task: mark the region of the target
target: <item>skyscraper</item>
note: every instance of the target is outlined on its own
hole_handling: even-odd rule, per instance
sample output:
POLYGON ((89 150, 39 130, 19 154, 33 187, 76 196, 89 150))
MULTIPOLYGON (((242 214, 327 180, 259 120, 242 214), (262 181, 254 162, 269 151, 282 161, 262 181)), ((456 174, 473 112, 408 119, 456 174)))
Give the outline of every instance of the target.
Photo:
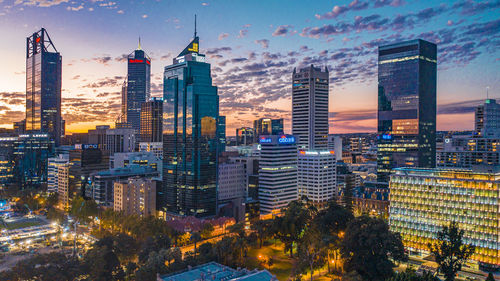
POLYGON ((257 120, 254 120, 254 128, 255 142, 258 142, 259 137, 262 135, 277 135, 282 134, 284 133, 283 126, 283 118, 277 119, 263 118, 261 118, 257 120))
POLYGON ((51 140, 53 140, 56 146, 60 146, 61 132, 61 87, 62 57, 55 47, 46 30, 44 28, 34 33, 29 37, 27 37, 26 48, 26 131, 31 132, 39 132, 48 133, 51 140))
POLYGON ((156 142, 162 142, 163 110, 163 100, 160 98, 151 98, 150 100, 142 104, 141 113, 140 139, 141 142, 149 142, 147 143, 156 142))
POLYGON ((146 102, 150 97, 150 74, 151 60, 147 54, 142 50, 139 42, 138 48, 128 56, 128 68, 126 90, 124 85, 122 88, 122 96, 124 95, 123 91, 126 91, 126 100, 122 100, 122 106, 126 107, 126 121, 134 130, 139 131, 141 123, 140 120, 140 114, 142 103, 146 102))
POLYGON ((435 144, 436 130, 436 58, 437 52, 435 44, 422 40, 413 40, 378 47, 378 108, 377 175, 379 182, 388 182, 391 169, 399 167, 418 167, 431 168, 435 167, 436 148, 435 144))
POLYGON ((327 149, 328 143, 329 124, 328 119, 329 79, 329 74, 327 69, 324 71, 311 65, 310 67, 300 69, 298 73, 294 68, 292 79, 292 134, 297 137, 298 142, 297 147, 303 149, 327 149))
POLYGON ((195 32, 194 38, 184 50, 173 60, 173 64, 165 67, 164 76, 164 117, 163 124, 164 160, 163 187, 158 193, 161 210, 180 215, 190 215, 200 217, 216 215, 217 157, 217 148, 219 139, 217 127, 219 120, 219 100, 216 87, 212 85, 210 64, 206 63, 204 55, 199 53, 199 39, 195 32))
POLYGON ((497 104, 495 99, 487 99, 484 104, 478 106, 475 110, 475 134, 479 136, 488 137, 493 137, 497 138, 500 137, 500 104, 497 104))

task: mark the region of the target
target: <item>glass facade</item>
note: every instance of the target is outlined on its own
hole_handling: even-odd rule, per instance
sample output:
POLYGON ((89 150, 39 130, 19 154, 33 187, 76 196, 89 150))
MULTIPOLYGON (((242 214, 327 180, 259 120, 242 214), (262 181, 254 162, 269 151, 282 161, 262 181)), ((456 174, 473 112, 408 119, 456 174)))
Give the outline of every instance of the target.
POLYGON ((159 209, 175 214, 202 217, 216 215, 217 173, 217 155, 219 139, 217 127, 220 123, 219 116, 219 101, 216 87, 212 85, 210 65, 205 62, 205 56, 198 53, 198 37, 195 38, 178 57, 174 59, 173 65, 165 67, 164 78, 163 140, 164 164, 162 189, 158 191, 159 209))
POLYGON ((436 149, 435 145, 436 131, 436 57, 437 53, 435 44, 421 40, 413 40, 400 43, 382 46, 379 47, 378 69, 378 109, 377 172, 378 182, 388 182, 391 169, 398 167, 420 167, 431 168, 435 167, 435 161, 436 149))
POLYGON ((44 28, 27 38, 26 75, 26 131, 34 132, 32 131, 48 133, 50 138, 58 146, 60 142, 62 130, 61 125, 61 86, 62 58, 55 48, 44 28), (51 48, 56 52, 48 52, 51 48))
POLYGON ((460 169, 437 169, 397 168, 391 176, 390 185, 390 212, 389 222, 391 230, 401 234, 404 244, 409 250, 419 252, 428 252, 427 244, 435 242, 437 232, 451 221, 457 222, 460 229, 464 230, 465 243, 476 246, 476 250, 471 259, 482 263, 499 266, 500 262, 499 214, 500 200, 500 170, 495 169, 480 171, 460 169))
POLYGON ((150 100, 142 104, 141 113, 140 139, 141 142, 162 142, 162 138, 163 104, 163 100, 159 98, 151 98, 150 100))
POLYGON ((127 91, 121 95, 126 95, 126 99, 122 101, 122 107, 126 107, 126 120, 130 127, 140 132, 141 120, 140 122, 141 108, 142 104, 150 99, 150 76, 151 60, 144 51, 139 48, 128 56, 128 66, 127 85, 123 87, 122 91, 127 91))
POLYGON ((19 182, 22 189, 31 188, 37 188, 47 182, 48 168, 48 158, 54 156, 54 143, 49 134, 42 134, 38 133, 36 134, 27 134, 19 135, 18 139, 14 144, 14 151, 16 162, 16 177, 19 182))

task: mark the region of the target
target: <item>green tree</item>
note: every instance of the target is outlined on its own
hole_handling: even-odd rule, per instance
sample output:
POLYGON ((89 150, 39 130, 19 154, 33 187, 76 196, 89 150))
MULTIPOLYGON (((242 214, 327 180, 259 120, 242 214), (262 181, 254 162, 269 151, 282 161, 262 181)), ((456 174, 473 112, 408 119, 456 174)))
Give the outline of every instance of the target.
POLYGON ((381 219, 362 216, 351 221, 348 225, 343 239, 340 246, 341 255, 345 261, 344 266, 347 272, 355 270, 366 280, 381 281, 393 276, 393 261, 403 261, 407 259, 401 239, 400 235, 391 232, 386 222, 381 219))
POLYGON ((443 226, 442 230, 437 233, 437 243, 428 243, 429 251, 433 254, 436 261, 439 265, 439 269, 445 276, 445 281, 453 281, 457 272, 461 269, 462 265, 472 256, 475 251, 475 247, 472 245, 467 245, 463 243, 463 239, 464 231, 459 229, 457 222, 452 222, 447 226, 443 226))
POLYGON ((272 223, 272 220, 259 220, 251 224, 251 228, 257 235, 259 242, 259 248, 261 248, 263 244, 263 242, 269 235, 272 223))
POLYGON ((95 201, 93 200, 86 200, 81 197, 77 197, 72 200, 72 203, 70 209, 70 214, 74 217, 80 222, 84 222, 86 223, 90 222, 92 217, 95 217, 98 213, 98 207, 95 201))
POLYGON ((492 273, 490 272, 487 277, 485 281, 495 281, 495 279, 492 273))
POLYGON ((299 263, 306 264, 310 271, 310 277, 311 281, 312 281, 313 273, 314 269, 319 268, 323 266, 325 262, 326 251, 322 242, 321 235, 317 227, 313 225, 306 230, 302 238, 298 244, 298 253, 299 263))
POLYGON ((97 246, 99 245, 94 245, 85 255, 83 260, 85 272, 87 272, 91 280, 98 281, 117 280, 123 280, 125 275, 122 269, 118 258, 111 248, 107 245, 97 246))
POLYGON ((148 258, 151 252, 159 251, 163 249, 168 249, 171 245, 171 241, 169 237, 161 234, 152 237, 148 237, 143 243, 141 246, 140 253, 139 251, 138 259, 140 263, 144 263, 148 258))
POLYGON ((194 255, 196 258, 197 250, 197 243, 201 241, 202 241, 201 234, 198 232, 193 232, 190 238, 191 242, 195 243, 194 244, 194 255))
POLYGON ((200 230, 201 237, 205 240, 211 237, 214 230, 214 229, 213 225, 209 223, 205 223, 202 227, 201 232, 200 230))

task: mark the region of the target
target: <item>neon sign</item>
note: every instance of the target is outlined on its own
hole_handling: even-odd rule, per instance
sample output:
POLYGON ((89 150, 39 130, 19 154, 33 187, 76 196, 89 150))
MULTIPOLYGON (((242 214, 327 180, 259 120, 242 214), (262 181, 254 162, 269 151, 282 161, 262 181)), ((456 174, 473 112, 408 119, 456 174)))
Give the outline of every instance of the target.
POLYGON ((135 59, 131 59, 130 58, 129 63, 142 63, 145 61, 143 60, 135 59))
POLYGON ((261 137, 259 141, 259 143, 271 143, 272 141, 272 139, 271 138, 261 137))
POLYGON ((198 43, 192 43, 192 45, 189 49, 188 47, 188 51, 197 52, 198 52, 198 43))
POLYGON ((278 140, 279 143, 282 144, 294 144, 295 142, 295 137, 293 136, 288 137, 284 135, 282 135, 278 140))

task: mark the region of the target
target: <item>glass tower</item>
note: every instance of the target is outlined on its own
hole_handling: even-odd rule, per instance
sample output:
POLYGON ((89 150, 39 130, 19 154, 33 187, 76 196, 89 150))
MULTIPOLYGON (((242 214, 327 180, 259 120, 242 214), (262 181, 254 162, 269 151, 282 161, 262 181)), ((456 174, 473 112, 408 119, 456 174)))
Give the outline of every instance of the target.
POLYGON ((435 145, 436 127, 436 45, 423 40, 413 40, 379 47, 378 72, 378 125, 377 148, 377 174, 379 182, 388 182, 391 169, 399 167, 418 167, 431 168, 435 167, 436 149, 435 145))
POLYGON ((39 31, 34 33, 29 37, 27 37, 26 51, 26 131, 31 132, 41 132, 48 133, 50 139, 54 141, 56 146, 60 145, 61 133, 61 87, 62 57, 57 51, 46 30, 43 28, 39 31))
POLYGON ((159 209, 173 214, 199 217, 212 216, 216 214, 217 175, 217 151, 219 136, 217 128, 220 123, 219 116, 219 100, 216 87, 212 85, 210 64, 205 62, 205 55, 199 54, 198 48, 199 40, 195 32, 195 37, 190 43, 173 61, 172 65, 165 67, 164 76, 163 143, 164 158, 163 187, 158 192, 159 209))
POLYGON ((140 120, 141 105, 150 99, 150 76, 151 60, 141 48, 140 43, 138 49, 131 53, 128 57, 128 71, 126 89, 124 84, 122 91, 126 91, 126 96, 124 100, 122 100, 122 106, 126 108, 126 121, 129 125, 132 128, 139 132, 141 123, 140 120))

